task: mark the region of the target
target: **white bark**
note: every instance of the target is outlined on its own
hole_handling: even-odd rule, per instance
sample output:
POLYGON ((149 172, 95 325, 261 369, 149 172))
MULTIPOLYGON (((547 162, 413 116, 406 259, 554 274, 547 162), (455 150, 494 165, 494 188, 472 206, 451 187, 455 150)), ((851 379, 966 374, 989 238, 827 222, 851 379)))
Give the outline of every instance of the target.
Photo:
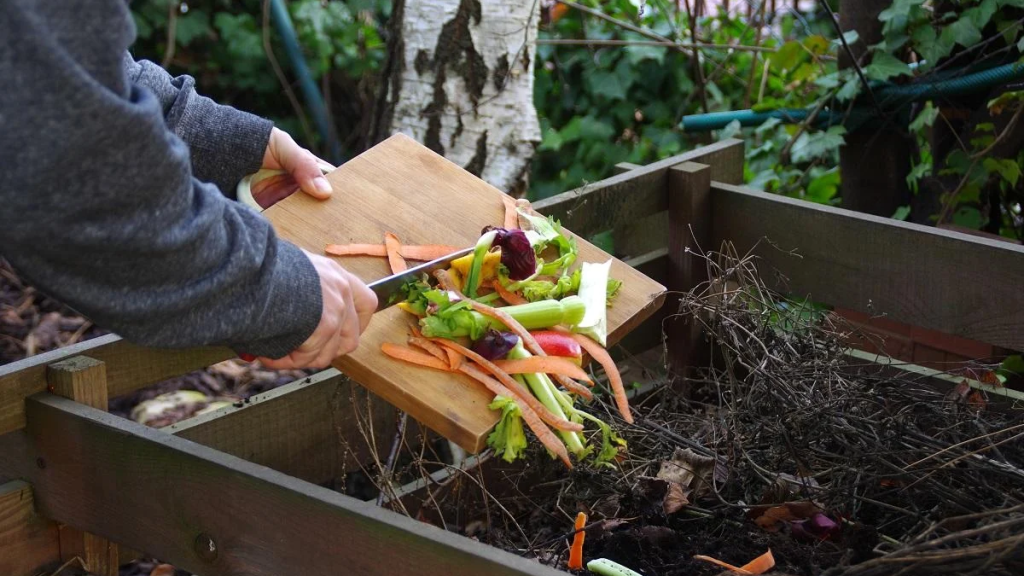
POLYGON ((386 95, 391 112, 388 133, 403 132, 471 171, 503 191, 514 192, 524 185, 530 161, 541 135, 533 99, 534 73, 534 46, 539 18, 539 2, 534 0, 405 0, 400 23, 401 61, 390 82, 398 82, 397 101, 391 88, 386 95))

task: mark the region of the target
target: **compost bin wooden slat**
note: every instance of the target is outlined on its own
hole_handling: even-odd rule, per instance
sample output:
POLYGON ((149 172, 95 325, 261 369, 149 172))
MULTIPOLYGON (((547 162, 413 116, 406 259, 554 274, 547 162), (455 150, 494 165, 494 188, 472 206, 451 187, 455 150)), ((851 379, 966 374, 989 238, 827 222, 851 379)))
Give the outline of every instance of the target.
POLYGON ((668 223, 668 202, 666 191, 668 168, 689 161, 711 165, 713 180, 735 183, 741 182, 743 175, 743 140, 727 139, 720 142, 662 160, 534 203, 537 210, 560 220, 565 227, 582 236, 589 236, 603 231, 624 228, 620 238, 638 236, 650 239, 645 242, 631 238, 624 252, 616 245, 617 253, 633 256, 667 245, 668 223))
POLYGON ((19 576, 34 574, 44 566, 58 561, 60 552, 57 530, 57 525, 38 515, 35 511, 33 493, 30 485, 23 481, 17 480, 0 485, 0 575, 19 576))
POLYGON ((539 564, 222 453, 49 394, 39 394, 27 400, 28 424, 26 431, 44 468, 28 462, 23 471, 34 487, 40 511, 48 517, 77 525, 161 558, 181 568, 206 576, 233 575, 261 576, 358 574, 367 576, 412 573, 424 575, 554 575, 560 573, 539 564), (207 535, 215 544, 211 547, 201 535, 207 535))
POLYGON ((47 389, 46 375, 47 365, 78 355, 87 355, 107 364, 108 397, 112 398, 147 385, 203 368, 236 356, 231 350, 216 347, 179 350, 148 348, 132 344, 114 335, 108 335, 11 363, 0 367, 0 435, 25 427, 24 398, 47 389))
POLYGON ((872 216, 773 195, 716 182, 712 184, 713 240, 716 248, 724 240, 732 241, 742 255, 765 237, 772 243, 761 242, 756 253, 762 260, 762 276, 793 297, 809 296, 813 300, 874 315, 885 315, 894 320, 1016 350, 1024 350, 1024 247, 969 235, 872 216), (775 271, 786 277, 784 286, 775 271))
MULTIPOLYGON (((367 419, 367 414, 360 414, 358 420, 355 411, 367 407, 366 402, 351 403, 354 384, 337 370, 329 369, 312 376, 252 397, 239 407, 232 406, 185 420, 160 430, 312 483, 321 484, 339 479, 370 459, 369 448, 359 429, 360 419, 367 419)), ((360 388, 356 397, 361 400, 370 394, 369 417, 362 425, 373 430, 379 447, 385 446, 392 436, 396 412, 393 406, 360 388)))

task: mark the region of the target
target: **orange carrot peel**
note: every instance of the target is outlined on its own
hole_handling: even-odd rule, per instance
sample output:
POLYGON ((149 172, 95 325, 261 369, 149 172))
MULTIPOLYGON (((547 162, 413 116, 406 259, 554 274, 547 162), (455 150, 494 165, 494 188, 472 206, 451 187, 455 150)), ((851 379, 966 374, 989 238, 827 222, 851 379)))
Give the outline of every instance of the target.
POLYGON ((506 303, 510 305, 516 305, 528 303, 528 300, 520 295, 510 291, 501 284, 499 280, 494 280, 492 283, 493 288, 506 303))
POLYGON ((549 356, 547 357, 531 356, 526 358, 511 360, 495 360, 494 364, 509 374, 524 374, 543 373, 551 375, 557 374, 581 380, 589 380, 588 374, 578 366, 570 361, 562 358, 549 356))
POLYGON ((512 392, 498 381, 475 366, 464 362, 460 368, 461 372, 477 380, 487 386, 489 390, 497 396, 501 396, 514 400, 519 406, 522 418, 546 448, 560 458, 565 465, 571 469, 572 465, 566 447, 544 423, 530 405, 520 400, 520 396, 512 392))
POLYGON ((629 408, 628 400, 621 375, 609 353, 596 342, 585 336, 573 333, 564 328, 558 327, 557 330, 567 334, 579 343, 588 354, 601 365, 607 375, 619 411, 625 421, 632 424, 634 420, 629 408))
POLYGON ((450 367, 447 362, 441 360, 427 353, 421 351, 391 343, 386 342, 381 345, 382 352, 390 357, 416 365, 435 369, 443 371, 450 371, 450 367))
POLYGON ((384 242, 392 274, 397 274, 405 271, 409 268, 404 259, 400 254, 401 243, 396 235, 387 231, 384 236, 384 242))
POLYGON ((491 362, 474 352, 453 341, 439 338, 432 340, 443 347, 451 349, 468 358, 489 372, 504 386, 512 390, 516 398, 526 403, 546 423, 554 428, 564 431, 577 432, 584 430, 582 425, 558 417, 549 410, 534 396, 507 373, 491 362))
MULTIPOLYGON (((400 245, 398 255, 407 260, 430 261, 442 258, 461 249, 456 247, 443 245, 400 245)), ((387 250, 385 244, 328 244, 325 248, 325 253, 334 256, 356 256, 387 257, 387 250)))
POLYGON ((770 549, 766 553, 758 557, 741 567, 737 567, 712 557, 701 555, 695 555, 693 558, 697 560, 701 560, 709 562, 736 573, 747 575, 759 575, 766 572, 775 566, 775 561, 770 549))
POLYGON ((579 512, 576 517, 574 527, 575 532, 569 555, 568 566, 569 570, 583 570, 583 547, 585 536, 584 528, 587 520, 587 515, 583 512, 579 512))

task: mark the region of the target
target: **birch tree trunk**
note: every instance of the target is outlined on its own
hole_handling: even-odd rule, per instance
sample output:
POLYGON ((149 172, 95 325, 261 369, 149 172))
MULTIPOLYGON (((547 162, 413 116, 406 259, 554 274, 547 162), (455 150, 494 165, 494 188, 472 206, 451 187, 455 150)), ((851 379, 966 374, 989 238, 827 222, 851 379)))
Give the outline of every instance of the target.
POLYGON ((535 41, 540 9, 538 0, 395 0, 392 16, 389 60, 378 106, 373 142, 401 131, 500 189, 516 196, 527 188, 530 161, 541 135, 533 99, 535 41))

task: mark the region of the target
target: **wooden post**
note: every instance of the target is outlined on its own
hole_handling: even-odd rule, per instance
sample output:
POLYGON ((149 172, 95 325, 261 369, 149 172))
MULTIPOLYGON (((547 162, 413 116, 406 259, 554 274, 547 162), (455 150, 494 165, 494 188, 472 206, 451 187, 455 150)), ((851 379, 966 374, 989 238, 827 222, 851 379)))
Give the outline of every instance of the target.
MULTIPOLYGON (((670 169, 668 177, 669 250, 669 270, 668 287, 672 291, 685 293, 707 279, 707 267, 700 254, 710 249, 711 229, 711 166, 692 162, 687 162, 670 169)), ((687 322, 682 319, 671 319, 666 323, 667 345, 670 367, 675 377, 685 379, 687 367, 694 365, 695 357, 701 350, 701 338, 699 326, 694 322, 687 322)), ((668 312, 673 315, 678 308, 679 300, 677 296, 667 302, 668 312)), ((685 383, 682 392, 687 393, 685 383)))
MULTIPOLYGON (((894 125, 895 113, 889 122, 878 116, 865 126, 845 136, 845 144, 840 150, 840 171, 842 175, 842 208, 890 218, 898 207, 909 203, 911 197, 906 179, 911 167, 909 139, 904 135, 905 127, 894 125)), ((841 27, 844 31, 855 30, 860 39, 850 47, 855 59, 862 59, 868 47, 882 41, 882 23, 877 19, 880 13, 892 5, 892 0, 862 0, 855 2, 841 2, 839 6, 841 27)), ((839 49, 839 68, 844 69, 859 66, 843 48, 839 49)))
MULTIPOLYGON (((47 377, 50 392, 100 410, 107 411, 108 399, 105 363, 85 356, 77 356, 48 366, 47 377)), ((66 525, 61 524, 59 530, 60 551, 61 559, 67 561, 77 556, 84 560, 90 572, 99 576, 117 576, 119 567, 118 545, 103 538, 66 525)), ((53 434, 60 434, 64 431, 54 430, 53 434)))

